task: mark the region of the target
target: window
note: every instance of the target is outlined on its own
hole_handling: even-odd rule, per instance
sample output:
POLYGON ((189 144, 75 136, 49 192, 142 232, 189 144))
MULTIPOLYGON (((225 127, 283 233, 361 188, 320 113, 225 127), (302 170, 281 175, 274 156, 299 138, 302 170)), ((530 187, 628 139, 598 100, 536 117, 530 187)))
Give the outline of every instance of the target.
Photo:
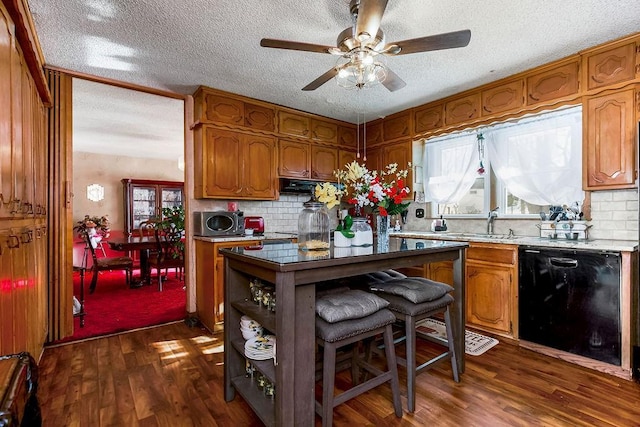
POLYGON ((501 124, 482 129, 482 133, 470 132, 454 134, 426 141, 424 153, 424 188, 426 200, 432 202, 432 215, 460 215, 483 216, 488 213, 490 200, 495 200, 501 214, 510 216, 537 215, 542 211, 548 211, 550 206, 581 202, 585 196, 582 190, 582 120, 581 107, 573 107, 524 118, 514 122, 501 124), (481 163, 485 170, 484 174, 477 173, 481 163), (494 178, 495 183, 490 183, 490 177, 494 178))

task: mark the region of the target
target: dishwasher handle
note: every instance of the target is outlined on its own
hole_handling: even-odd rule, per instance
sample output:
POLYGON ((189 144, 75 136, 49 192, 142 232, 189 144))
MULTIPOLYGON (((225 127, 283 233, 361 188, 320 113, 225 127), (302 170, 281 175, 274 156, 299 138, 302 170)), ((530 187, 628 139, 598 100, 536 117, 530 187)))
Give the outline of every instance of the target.
POLYGON ((556 257, 550 257, 550 261, 551 265, 558 267, 569 268, 577 268, 578 266, 578 260, 572 258, 556 257))

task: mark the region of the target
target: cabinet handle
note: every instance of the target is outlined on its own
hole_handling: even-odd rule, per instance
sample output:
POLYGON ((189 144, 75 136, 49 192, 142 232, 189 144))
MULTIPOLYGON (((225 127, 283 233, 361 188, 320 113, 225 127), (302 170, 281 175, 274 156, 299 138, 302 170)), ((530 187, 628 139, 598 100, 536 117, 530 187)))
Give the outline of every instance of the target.
POLYGON ((236 115, 238 116, 233 116, 232 119, 233 121, 238 122, 242 120, 242 116, 240 116, 236 115))
POLYGON ((302 176, 308 177, 309 176, 309 172, 308 170, 304 170, 302 173, 302 176))
POLYGON ((530 92, 529 97, 535 101, 539 101, 539 98, 534 97, 533 94, 532 95, 530 92))
POLYGON ((10 235, 8 240, 7 241, 7 245, 9 249, 11 249, 18 248, 20 245, 20 241, 18 237, 18 236, 11 234, 13 235, 10 235))
POLYGON ((18 213, 21 209, 21 203, 20 199, 15 199, 11 201, 12 207, 10 211, 11 214, 15 214, 18 213))
POLYGON ((604 181, 596 177, 595 174, 593 174, 591 175, 593 180, 599 183, 604 183, 604 181))

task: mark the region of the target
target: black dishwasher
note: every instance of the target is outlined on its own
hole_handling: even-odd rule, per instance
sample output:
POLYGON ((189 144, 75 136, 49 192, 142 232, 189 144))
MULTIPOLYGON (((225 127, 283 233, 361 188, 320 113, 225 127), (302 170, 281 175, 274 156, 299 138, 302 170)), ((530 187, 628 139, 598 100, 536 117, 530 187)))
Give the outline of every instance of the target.
POLYGON ((611 252, 532 247, 521 247, 519 251, 519 335, 521 339, 604 362, 620 366, 621 362, 620 297, 620 253, 611 252))

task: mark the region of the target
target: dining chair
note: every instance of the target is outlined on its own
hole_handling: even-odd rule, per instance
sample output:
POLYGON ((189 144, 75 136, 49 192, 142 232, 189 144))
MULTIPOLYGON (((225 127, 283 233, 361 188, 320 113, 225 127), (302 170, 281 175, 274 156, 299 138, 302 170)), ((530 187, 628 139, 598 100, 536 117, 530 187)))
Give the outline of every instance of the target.
POLYGON ((94 293, 97 283, 99 271, 122 270, 126 270, 126 283, 130 284, 132 280, 133 260, 130 256, 110 257, 97 257, 95 244, 86 230, 82 230, 81 233, 85 240, 93 261, 91 268, 92 272, 92 278, 89 290, 90 294, 94 293))
POLYGON ((155 253, 150 256, 148 261, 150 270, 156 269, 159 291, 162 291, 162 283, 163 279, 162 270, 174 269, 179 273, 182 280, 182 273, 184 269, 184 246, 182 232, 176 229, 174 225, 162 222, 158 222, 154 230, 154 234, 156 242, 156 248, 155 253))

